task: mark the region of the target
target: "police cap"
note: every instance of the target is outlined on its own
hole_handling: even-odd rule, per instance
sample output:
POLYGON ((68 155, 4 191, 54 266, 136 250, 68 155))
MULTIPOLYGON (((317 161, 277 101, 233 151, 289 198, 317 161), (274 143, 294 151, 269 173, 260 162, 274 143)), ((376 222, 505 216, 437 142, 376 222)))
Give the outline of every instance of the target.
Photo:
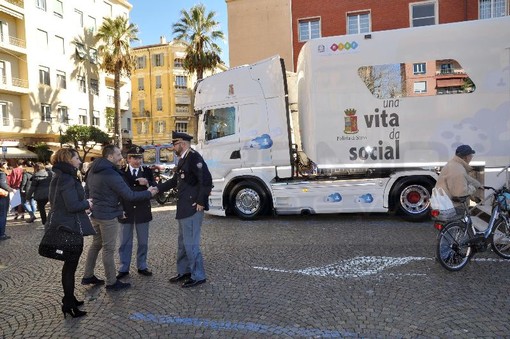
POLYGON ((142 147, 135 145, 132 146, 132 147, 128 149, 127 154, 127 156, 136 157, 143 157, 144 150, 142 147))
POLYGON ((174 143, 180 141, 192 141, 190 140, 194 138, 186 133, 173 131, 172 132, 172 142, 174 143))

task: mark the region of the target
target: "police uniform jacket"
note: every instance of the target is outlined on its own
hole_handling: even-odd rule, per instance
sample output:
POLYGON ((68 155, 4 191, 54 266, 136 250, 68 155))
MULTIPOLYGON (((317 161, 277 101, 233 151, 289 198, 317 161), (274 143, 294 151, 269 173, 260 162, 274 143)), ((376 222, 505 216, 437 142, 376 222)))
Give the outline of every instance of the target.
POLYGON ((180 160, 174 171, 174 176, 169 180, 158 185, 159 191, 164 191, 177 187, 177 206, 176 219, 181 219, 189 217, 196 213, 196 204, 203 205, 205 210, 208 210, 208 200, 212 187, 212 177, 205 162, 200 154, 190 148, 184 158, 180 160))
MULTIPOLYGON (((140 223, 146 223, 152 221, 151 204, 150 199, 134 202, 122 199, 121 203, 123 207, 126 218, 119 217, 119 222, 127 224, 140 223)), ((156 185, 153 174, 151 169, 145 166, 138 167, 136 177, 133 176, 129 166, 126 166, 121 169, 122 176, 132 191, 143 191, 147 190, 147 186, 143 186, 138 183, 137 178, 146 178, 150 186, 154 186, 156 185)))

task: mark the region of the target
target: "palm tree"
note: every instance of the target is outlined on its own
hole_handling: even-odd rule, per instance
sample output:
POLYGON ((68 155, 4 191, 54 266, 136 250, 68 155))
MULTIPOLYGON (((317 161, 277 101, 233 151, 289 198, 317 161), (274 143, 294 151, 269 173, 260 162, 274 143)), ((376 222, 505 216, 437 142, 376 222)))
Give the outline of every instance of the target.
POLYGON ((121 119, 120 100, 120 79, 122 75, 130 76, 131 72, 134 67, 134 61, 130 54, 130 43, 137 40, 138 28, 133 24, 128 22, 128 19, 122 16, 114 18, 106 18, 96 34, 96 38, 100 44, 98 48, 98 53, 102 60, 101 67, 105 71, 114 75, 114 106, 115 110, 114 123, 114 131, 116 144, 122 149, 121 119))
POLYGON ((206 9, 203 4, 199 4, 192 7, 189 11, 181 10, 181 17, 178 23, 173 24, 173 34, 175 34, 177 40, 181 40, 187 43, 186 54, 184 61, 184 68, 191 73, 196 72, 198 81, 203 78, 204 70, 213 69, 222 62, 220 57, 221 49, 214 41, 217 39, 223 39, 224 35, 222 31, 215 29, 219 24, 214 18, 216 13, 212 11, 206 14, 206 9))

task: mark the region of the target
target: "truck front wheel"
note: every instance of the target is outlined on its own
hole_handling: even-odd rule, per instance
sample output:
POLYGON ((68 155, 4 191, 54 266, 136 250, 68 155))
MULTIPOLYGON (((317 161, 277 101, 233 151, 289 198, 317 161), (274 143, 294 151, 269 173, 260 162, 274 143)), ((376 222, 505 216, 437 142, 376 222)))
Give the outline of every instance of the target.
POLYGON ((240 218, 247 220, 254 219, 265 213, 267 206, 267 195, 263 189, 258 184, 248 181, 242 181, 236 185, 231 192, 230 199, 231 207, 240 218))
POLYGON ((420 180, 422 181, 406 182, 401 184, 396 196, 397 210, 404 219, 411 221, 423 221, 429 217, 430 193, 434 184, 427 180, 420 180))

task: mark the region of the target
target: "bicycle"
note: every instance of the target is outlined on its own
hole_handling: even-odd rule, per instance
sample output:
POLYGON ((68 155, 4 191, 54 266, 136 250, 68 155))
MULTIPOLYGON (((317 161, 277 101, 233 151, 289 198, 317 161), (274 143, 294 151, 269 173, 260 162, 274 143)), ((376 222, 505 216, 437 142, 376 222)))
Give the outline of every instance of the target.
POLYGON ((486 251, 490 245, 496 254, 505 259, 510 259, 510 219, 509 215, 510 205, 510 191, 504 186, 499 189, 487 186, 483 188, 493 190, 492 198, 491 215, 487 228, 481 232, 477 230, 473 224, 468 207, 468 197, 458 197, 451 200, 455 201, 462 202, 464 206, 463 213, 452 220, 441 220, 439 212, 435 210, 431 212, 432 216, 436 218, 434 227, 440 231, 437 237, 436 257, 440 264, 446 269, 450 271, 458 271, 465 267, 474 254, 486 251))

